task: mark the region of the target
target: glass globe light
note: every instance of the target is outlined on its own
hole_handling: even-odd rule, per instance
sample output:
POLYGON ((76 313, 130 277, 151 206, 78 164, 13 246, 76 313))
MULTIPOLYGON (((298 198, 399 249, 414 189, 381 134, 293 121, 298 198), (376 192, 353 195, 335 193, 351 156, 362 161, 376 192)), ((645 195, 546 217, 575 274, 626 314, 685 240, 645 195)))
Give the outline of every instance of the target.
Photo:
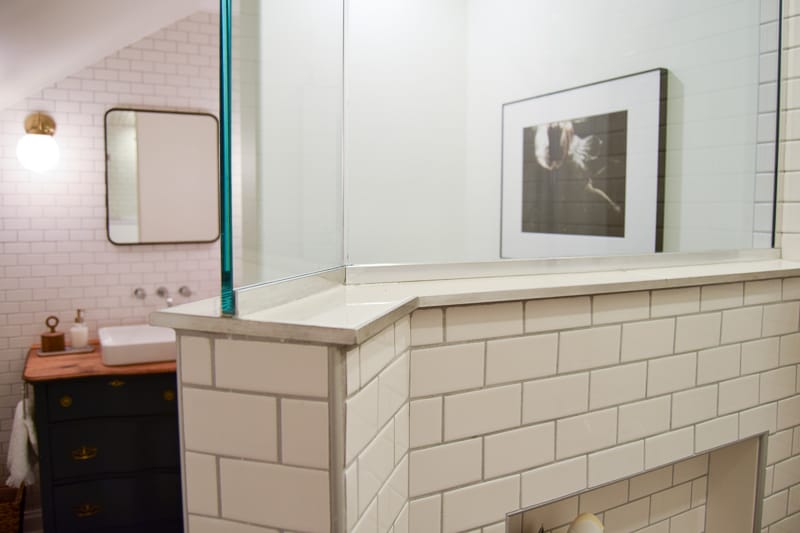
POLYGON ((55 123, 51 117, 42 113, 34 113, 27 117, 25 123, 26 134, 18 142, 16 151, 18 159, 25 168, 38 173, 45 172, 54 168, 59 161, 59 148, 53 137, 55 130, 55 123))

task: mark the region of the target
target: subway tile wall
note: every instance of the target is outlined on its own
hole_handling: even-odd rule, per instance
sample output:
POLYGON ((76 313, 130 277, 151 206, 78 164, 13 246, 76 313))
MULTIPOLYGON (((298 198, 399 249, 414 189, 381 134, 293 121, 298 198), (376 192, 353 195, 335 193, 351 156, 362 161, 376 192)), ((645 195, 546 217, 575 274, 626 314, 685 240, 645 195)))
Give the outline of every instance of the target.
MULTIPOLYGON (((414 524, 413 532, 500 531, 505 513, 554 500, 703 454, 713 449, 768 431, 769 444, 764 532, 784 531, 800 519, 797 506, 789 507, 790 494, 800 495, 800 381, 800 311, 795 278, 594 296, 418 310, 410 316, 409 381, 408 523, 414 524)), ((358 447, 369 448, 379 429, 374 423, 369 432, 359 434, 358 447)), ((700 504, 683 509, 690 514, 673 520, 698 521, 700 504)), ((650 519, 639 526, 659 528, 665 517, 650 519)), ((357 391, 351 399, 377 395, 368 388, 357 391)), ((393 531, 405 533, 406 517, 393 531)), ((368 531, 386 532, 392 529, 368 527, 368 531)))
POLYGON ((513 516, 509 524, 509 533, 537 532, 542 525, 546 533, 566 533, 569 525, 579 513, 593 513, 604 523, 607 533, 621 533, 637 531, 644 533, 703 533, 705 523, 708 480, 708 454, 703 454, 688 460, 661 468, 562 500, 526 511, 513 516))
POLYGON ((110 107, 121 106, 218 112, 218 15, 200 12, 134 43, 0 112, 0 456, 5 457, 13 407, 21 397, 21 373, 27 348, 45 331, 44 320, 51 313, 61 319, 60 331, 67 331, 77 308, 86 308, 86 318, 92 338, 100 326, 146 322, 149 312, 166 305, 154 292, 161 284, 169 289, 177 304, 186 300, 176 292, 184 284, 193 290, 192 300, 214 296, 219 289, 219 247, 217 243, 149 246, 114 246, 106 238, 105 216, 104 114, 110 107), (57 124, 56 138, 62 151, 58 169, 41 177, 24 170, 15 157, 16 143, 23 133, 23 122, 28 113, 39 110, 51 113, 57 124), (135 287, 143 287, 149 295, 143 301, 132 296, 135 287))
MULTIPOLYGON (((183 466, 186 482, 186 530, 191 533, 228 531, 257 532, 276 532, 280 530, 325 532, 330 530, 329 413, 329 350, 326 346, 303 345, 181 333, 179 337, 179 363, 183 466), (253 375, 265 378, 253 381, 253 375)), ((364 452, 364 488, 378 483, 371 473, 384 474, 386 453, 394 463, 393 433, 387 441, 384 430, 364 452)), ((404 485, 403 477, 395 476, 388 480, 392 488, 404 485)), ((385 505, 397 505, 391 498, 385 505)))

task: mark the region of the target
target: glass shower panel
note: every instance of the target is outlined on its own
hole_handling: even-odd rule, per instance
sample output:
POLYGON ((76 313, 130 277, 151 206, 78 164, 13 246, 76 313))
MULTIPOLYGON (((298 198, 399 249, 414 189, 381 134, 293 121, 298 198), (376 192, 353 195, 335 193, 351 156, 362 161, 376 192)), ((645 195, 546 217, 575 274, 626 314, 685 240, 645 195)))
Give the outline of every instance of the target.
POLYGON ((341 266, 343 262, 342 191, 343 0, 240 0, 234 21, 233 36, 233 150, 233 188, 234 282, 240 287, 288 278, 341 266))

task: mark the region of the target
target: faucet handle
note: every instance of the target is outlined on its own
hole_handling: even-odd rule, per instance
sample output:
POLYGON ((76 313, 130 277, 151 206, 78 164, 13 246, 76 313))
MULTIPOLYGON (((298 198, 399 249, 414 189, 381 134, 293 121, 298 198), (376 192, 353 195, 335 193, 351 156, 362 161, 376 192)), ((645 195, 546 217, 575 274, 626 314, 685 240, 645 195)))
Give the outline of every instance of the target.
POLYGON ((143 288, 139 287, 134 289, 133 294, 137 299, 145 299, 146 297, 146 292, 143 288))
POLYGON ((156 293, 159 297, 166 298, 170 297, 169 296, 169 292, 167 288, 163 286, 161 286, 157 288, 156 293))
POLYGON ((184 285, 180 287, 178 291, 180 295, 185 297, 189 297, 192 295, 192 291, 189 287, 184 285))

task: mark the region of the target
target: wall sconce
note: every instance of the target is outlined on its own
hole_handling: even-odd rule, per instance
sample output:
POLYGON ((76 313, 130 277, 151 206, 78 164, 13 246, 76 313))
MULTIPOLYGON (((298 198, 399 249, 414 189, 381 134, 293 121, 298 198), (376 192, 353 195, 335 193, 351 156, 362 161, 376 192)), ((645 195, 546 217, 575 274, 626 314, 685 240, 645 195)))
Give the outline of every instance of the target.
POLYGON ((18 142, 16 151, 18 159, 25 168, 37 172, 45 172, 55 167, 59 158, 59 148, 53 137, 56 125, 52 117, 44 113, 37 112, 31 114, 26 117, 24 125, 26 133, 18 142))

